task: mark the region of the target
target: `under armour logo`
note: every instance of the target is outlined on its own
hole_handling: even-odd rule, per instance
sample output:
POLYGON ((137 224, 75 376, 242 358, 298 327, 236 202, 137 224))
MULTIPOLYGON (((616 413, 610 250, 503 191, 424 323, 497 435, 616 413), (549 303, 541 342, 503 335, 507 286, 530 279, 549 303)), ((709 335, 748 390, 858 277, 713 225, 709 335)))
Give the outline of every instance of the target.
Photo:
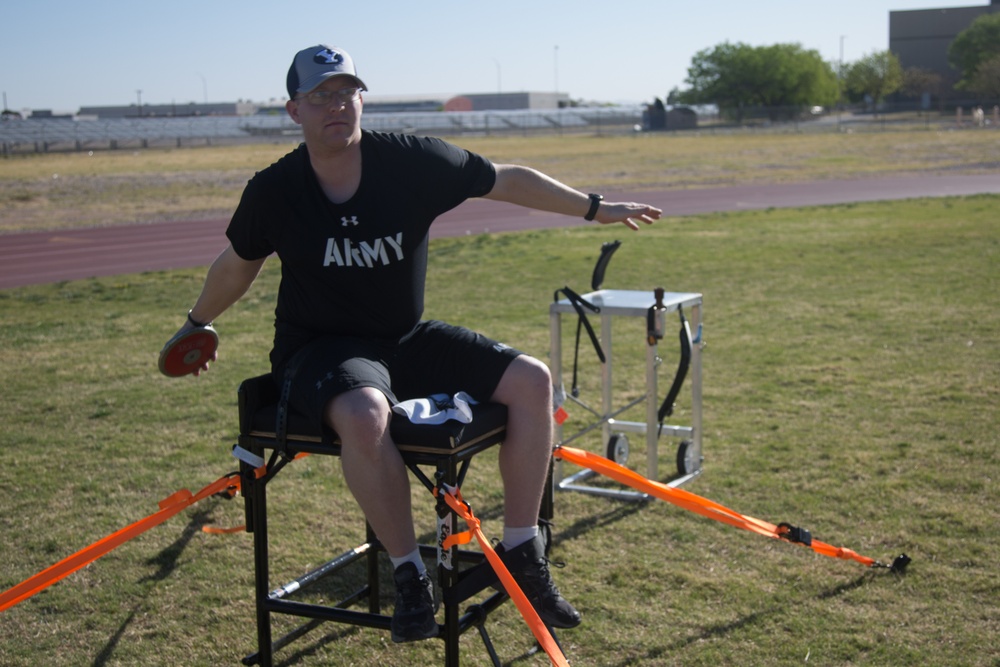
POLYGON ((356 216, 351 216, 349 220, 346 216, 341 218, 342 226, 345 227, 352 226, 356 226, 360 223, 356 216))
POLYGON ((313 58, 315 63, 322 64, 331 64, 340 65, 343 61, 343 57, 340 53, 328 48, 316 53, 313 58))
POLYGON ((325 382, 334 379, 334 376, 332 372, 328 372, 325 377, 320 379, 316 384, 316 391, 322 390, 323 386, 325 382))

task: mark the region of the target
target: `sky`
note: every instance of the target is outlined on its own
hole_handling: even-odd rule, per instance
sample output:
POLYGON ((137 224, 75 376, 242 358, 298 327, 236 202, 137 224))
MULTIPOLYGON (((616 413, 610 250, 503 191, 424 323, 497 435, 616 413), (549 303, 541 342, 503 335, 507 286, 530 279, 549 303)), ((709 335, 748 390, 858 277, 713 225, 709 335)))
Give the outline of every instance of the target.
POLYGON ((421 0, 357 0, 353 2, 230 0, 87 0, 5 0, 0 16, 0 87, 11 110, 49 109, 57 113, 74 112, 84 106, 252 101, 262 103, 283 100, 285 75, 296 51, 319 43, 344 47, 352 56, 372 99, 500 92, 564 92, 574 100, 645 104, 675 88, 686 89, 687 69, 696 53, 727 41, 757 46, 792 42, 819 53, 826 61, 850 63, 872 52, 887 50, 889 11, 987 5, 989 0, 840 0, 836 2, 700 0, 421 0))

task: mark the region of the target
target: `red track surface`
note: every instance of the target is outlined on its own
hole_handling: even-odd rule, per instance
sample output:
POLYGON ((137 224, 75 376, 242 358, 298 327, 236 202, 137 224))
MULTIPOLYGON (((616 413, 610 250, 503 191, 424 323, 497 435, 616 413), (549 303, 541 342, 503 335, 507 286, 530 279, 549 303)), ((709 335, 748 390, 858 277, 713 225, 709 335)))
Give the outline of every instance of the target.
MULTIPOLYGON (((227 243, 224 233, 229 219, 191 221, 0 235, 0 289, 92 277, 203 266, 210 264, 227 243)), ((816 182, 795 184, 649 192, 609 193, 608 199, 642 201, 662 208, 668 216, 775 207, 796 207, 853 202, 992 193, 1000 193, 1000 174, 991 174, 816 182)), ((583 225, 584 221, 560 215, 537 212, 507 204, 478 199, 471 200, 439 218, 432 228, 432 237, 442 237, 583 225)))

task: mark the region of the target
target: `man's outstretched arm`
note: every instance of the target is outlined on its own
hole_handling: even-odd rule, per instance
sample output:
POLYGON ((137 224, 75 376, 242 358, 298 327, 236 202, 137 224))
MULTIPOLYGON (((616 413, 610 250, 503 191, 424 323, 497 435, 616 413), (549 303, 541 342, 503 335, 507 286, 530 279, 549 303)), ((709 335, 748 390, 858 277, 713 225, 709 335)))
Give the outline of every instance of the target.
MULTIPOLYGON (((535 209, 584 218, 590 212, 593 202, 589 196, 536 170, 518 165, 496 164, 496 181, 492 190, 484 197, 493 200, 507 202, 535 209)), ((622 223, 634 230, 639 230, 639 222, 650 224, 661 217, 662 210, 649 205, 632 202, 610 202, 600 201, 593 219, 602 224, 622 223)))

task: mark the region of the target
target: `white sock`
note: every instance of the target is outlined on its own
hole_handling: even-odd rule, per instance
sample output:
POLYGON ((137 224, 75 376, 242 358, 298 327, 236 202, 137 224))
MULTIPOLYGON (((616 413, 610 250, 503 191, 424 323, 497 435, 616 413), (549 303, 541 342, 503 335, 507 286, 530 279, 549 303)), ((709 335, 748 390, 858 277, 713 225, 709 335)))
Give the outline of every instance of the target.
POLYGON ((538 535, 539 529, 538 524, 526 527, 511 527, 505 526, 504 529, 502 543, 504 547, 505 551, 509 551, 533 539, 538 535))
POLYGON ((413 563, 416 567, 420 576, 427 572, 426 566, 420 555, 419 547, 408 554, 398 558, 389 556, 394 570, 406 563, 413 563))

